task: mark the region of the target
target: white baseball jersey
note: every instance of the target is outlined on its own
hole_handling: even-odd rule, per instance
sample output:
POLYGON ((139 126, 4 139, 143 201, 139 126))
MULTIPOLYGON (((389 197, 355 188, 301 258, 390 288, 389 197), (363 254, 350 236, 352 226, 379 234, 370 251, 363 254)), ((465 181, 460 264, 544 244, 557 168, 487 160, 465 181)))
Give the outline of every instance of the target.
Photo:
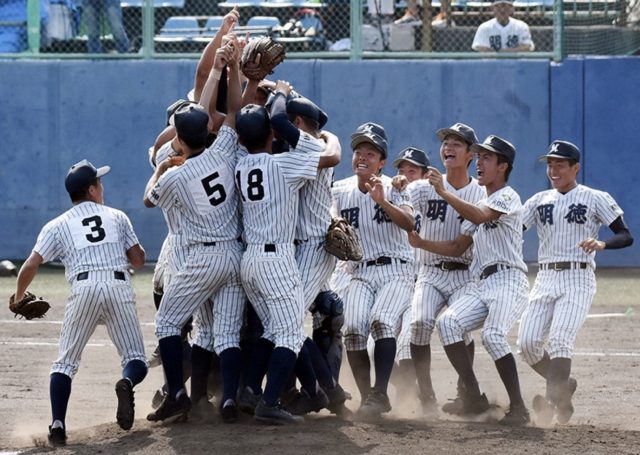
MULTIPOLYGON (((421 237, 433 241, 442 241, 453 240, 459 235, 463 220, 457 212, 443 199, 438 195, 432 185, 426 180, 418 180, 408 185, 407 190, 410 194, 414 207, 421 215, 420 228, 419 232, 421 237)), ((445 187, 447 191, 470 203, 475 204, 486 197, 486 190, 478 184, 477 179, 471 178, 469 183, 459 190, 450 185, 445 176, 443 178, 445 187)), ((459 257, 445 257, 419 248, 421 264, 434 265, 443 262, 459 262, 470 265, 473 256, 471 247, 459 257)))
POLYGON ((122 367, 132 360, 140 360, 146 363, 143 340, 135 304, 135 299, 128 272, 127 250, 139 243, 128 217, 122 211, 88 201, 78 204, 45 225, 41 231, 33 250, 47 262, 58 259, 64 264, 66 278, 70 282, 72 291, 67 303, 60 336, 59 354, 50 371, 65 374, 72 378, 78 370, 83 349, 99 323, 104 323, 112 340, 121 356, 122 367))
POLYGON ((299 191, 306 181, 316 179, 320 154, 312 152, 307 153, 291 152, 275 155, 266 153, 248 154, 240 159, 236 167, 236 180, 242 199, 242 211, 247 249, 242 259, 241 273, 244 288, 265 329, 263 337, 273 342, 278 347, 285 347, 297 353, 302 346, 305 336, 303 331, 304 299, 300 276, 295 257, 294 239, 298 215, 299 191))
MULTIPOLYGON (((444 263, 460 263, 470 266, 473 256, 473 250, 470 246, 460 257, 449 257, 436 254, 423 249, 416 249, 419 253, 419 260, 422 265, 420 269, 412 302, 411 330, 409 336, 405 333, 403 339, 410 338, 411 343, 422 346, 429 344, 437 316, 447 303, 466 293, 466 287, 473 278, 469 270, 443 270, 435 266, 444 263)), ((432 185, 427 180, 420 180, 410 184, 408 188, 415 208, 421 212, 420 234, 423 238, 435 241, 446 241, 455 239, 460 233, 463 219, 446 201, 439 196, 432 185)), ((468 184, 459 189, 454 188, 446 179, 446 174, 443 179, 446 190, 468 202, 475 204, 486 197, 486 189, 479 185, 476 179, 470 178, 468 184)), ((467 344, 472 340, 466 338, 467 344)))
POLYGON ((503 214, 493 221, 477 226, 467 220, 462 223, 461 233, 465 235, 473 235, 474 244, 472 270, 479 275, 488 265, 501 264, 527 272, 527 267, 523 259, 522 250, 523 239, 522 232, 522 207, 519 195, 509 186, 505 186, 477 203, 478 206, 485 206, 503 214))
POLYGON ((507 25, 503 26, 494 18, 483 23, 477 29, 472 45, 472 50, 478 50, 478 47, 485 47, 490 48, 497 52, 502 49, 513 48, 524 44, 529 45, 531 52, 536 48, 532 40, 529 26, 523 21, 510 17, 507 25))
POLYGON ((164 209, 170 209, 175 206, 179 206, 182 217, 181 224, 183 233, 182 240, 185 244, 221 241, 236 239, 241 235, 241 227, 238 215, 238 204, 233 177, 236 160, 236 145, 237 136, 234 130, 225 125, 220 129, 219 134, 212 146, 196 156, 189 157, 181 166, 177 166, 166 171, 147 195, 148 200, 164 209))
MULTIPOLYGON (((389 217, 379 205, 375 203, 368 193, 363 193, 358 187, 357 180, 350 179, 334 185, 332 192, 335 212, 353 226, 357 234, 363 249, 363 263, 381 257, 391 257, 413 263, 414 253, 408 241, 406 232, 393 223, 389 217)), ((397 192, 391 185, 391 178, 382 174, 381 178, 385 191, 385 197, 393 204, 399 207, 404 205, 413 208, 410 195, 407 191, 397 192)))
POLYGON ((539 240, 538 262, 542 264, 569 263, 567 270, 540 269, 530 294, 530 302, 522 317, 518 337, 519 352, 528 364, 532 365, 540 361, 544 354, 544 342, 549 339, 549 354, 551 358, 572 358, 577 333, 582 326, 590 309, 596 291, 595 268, 595 252, 589 254, 577 245, 586 238, 596 238, 600 227, 611 224, 616 218, 623 215, 623 211, 608 193, 580 185, 565 194, 554 189, 537 193, 525 203, 523 211, 523 222, 526 228, 536 226, 539 240), (575 266, 581 263, 588 263, 588 268, 583 269, 575 266))

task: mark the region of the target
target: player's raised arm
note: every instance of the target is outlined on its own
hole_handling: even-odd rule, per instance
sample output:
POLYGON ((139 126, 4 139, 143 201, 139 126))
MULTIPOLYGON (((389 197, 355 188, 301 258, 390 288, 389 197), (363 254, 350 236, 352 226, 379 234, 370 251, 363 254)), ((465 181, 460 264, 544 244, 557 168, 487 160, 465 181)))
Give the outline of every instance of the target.
POLYGON ((339 164, 341 159, 341 146, 338 137, 332 133, 327 131, 320 131, 319 136, 327 143, 325 150, 321 155, 318 167, 320 168, 333 167, 339 164))
POLYGON ((234 35, 232 50, 227 63, 229 77, 228 86, 227 108, 228 110, 225 124, 231 127, 235 127, 235 119, 236 113, 242 108, 242 92, 241 88, 240 63, 241 49, 234 35))

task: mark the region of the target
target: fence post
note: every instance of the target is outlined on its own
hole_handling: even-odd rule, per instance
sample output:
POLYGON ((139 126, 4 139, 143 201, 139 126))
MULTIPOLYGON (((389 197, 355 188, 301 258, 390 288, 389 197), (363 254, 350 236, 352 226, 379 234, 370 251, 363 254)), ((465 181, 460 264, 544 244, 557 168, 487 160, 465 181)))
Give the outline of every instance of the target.
POLYGON ((36 54, 39 53, 40 45, 40 0, 28 0, 27 5, 27 35, 29 51, 36 54))
POLYGON ((350 0, 350 33, 351 49, 350 60, 360 60, 362 57, 362 19, 363 13, 362 0, 350 0))
POLYGON ((565 55, 564 44, 565 33, 564 26, 564 21, 563 0, 554 0, 554 22, 553 29, 554 51, 554 61, 559 62, 563 60, 565 55))
POLYGON ((142 54, 145 59, 150 59, 154 51, 154 43, 153 39, 154 31, 154 9, 152 0, 143 0, 142 9, 142 54))

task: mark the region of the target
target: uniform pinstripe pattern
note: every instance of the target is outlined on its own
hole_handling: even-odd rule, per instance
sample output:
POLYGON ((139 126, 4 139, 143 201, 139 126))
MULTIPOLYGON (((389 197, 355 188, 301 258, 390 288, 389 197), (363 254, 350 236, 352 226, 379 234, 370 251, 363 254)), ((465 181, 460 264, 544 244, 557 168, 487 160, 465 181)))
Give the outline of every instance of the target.
POLYGON ((618 217, 623 215, 623 211, 608 193, 592 189, 583 185, 579 185, 564 195, 554 189, 538 193, 527 201, 523 209, 523 224, 528 228, 535 226, 537 230, 539 239, 538 262, 542 263, 570 261, 577 262, 587 262, 595 269, 595 253, 589 254, 577 247, 578 243, 590 237, 597 238, 599 229, 603 225, 608 226, 618 217))
POLYGON ((34 250, 42 256, 45 262, 49 262, 58 258, 65 266, 65 276, 70 283, 79 273, 92 270, 100 270, 123 271, 127 270, 128 262, 125 254, 128 249, 139 243, 128 218, 123 212, 94 202, 83 202, 76 205, 44 226, 38 237, 34 250))
POLYGON ((436 320, 441 340, 444 346, 464 340, 464 334, 476 329, 482 327, 481 336, 483 345, 494 361, 503 357, 511 352, 507 336, 513 325, 521 315, 528 301, 528 282, 526 276, 522 271, 515 269, 506 269, 498 272, 470 287, 468 293, 456 300, 451 299, 448 308, 436 320))
POLYGON ((337 258, 326 252, 323 247, 324 238, 313 238, 297 245, 295 256, 299 269, 304 296, 304 309, 308 310, 319 293, 329 289, 329 281, 336 265, 337 258))
POLYGON ((539 271, 530 294, 530 302, 522 317, 518 335, 518 351, 529 365, 533 365, 542 359, 546 340, 549 339, 549 354, 551 358, 572 358, 575 341, 578 332, 585 320, 596 292, 596 284, 595 273, 590 269, 577 270, 555 271, 551 270, 539 271))
POLYGON ((51 369, 51 373, 62 373, 73 378, 79 367, 82 351, 99 323, 105 324, 110 338, 113 342, 121 358, 122 368, 131 360, 140 360, 146 363, 143 340, 134 300, 134 295, 130 281, 115 280, 112 272, 100 275, 89 274, 89 279, 72 283, 71 292, 65 311, 60 338, 59 354, 51 369))
POLYGON ((190 157, 183 165, 170 169, 161 176, 154 188, 149 191, 147 198, 155 204, 166 210, 178 207, 181 215, 180 224, 183 236, 173 244, 186 244, 229 240, 238 238, 241 232, 240 221, 238 215, 238 199, 233 178, 236 159, 236 145, 237 135, 233 129, 223 126, 215 142, 199 155, 190 157))
POLYGON ((566 270, 540 270, 530 294, 530 303, 521 320, 518 339, 519 352, 527 363, 533 365, 542 359, 547 338, 550 358, 571 358, 577 334, 587 316, 596 292, 595 267, 595 253, 588 254, 576 245, 589 237, 597 238, 599 227, 611 224, 616 218, 623 215, 623 211, 608 193, 579 185, 565 194, 552 190, 544 191, 536 194, 525 203, 523 211, 523 223, 528 228, 535 225, 538 233, 539 243, 538 259, 540 263, 567 262, 585 262, 590 265, 590 269, 566 270))
POLYGON ((376 266, 360 266, 354 272, 345 296, 345 317, 344 338, 346 350, 364 350, 367 346, 367 339, 370 333, 374 340, 385 338, 396 338, 396 328, 400 316, 410 303, 413 290, 413 263, 402 264, 396 263, 390 265, 376 266))
MULTIPOLYGON (((435 327, 435 322, 438 315, 447 304, 460 298, 468 292, 474 285, 469 270, 446 271, 430 266, 423 266, 418 277, 412 302, 410 337, 411 343, 422 346, 430 344, 431 336, 435 327)), ((467 345, 471 340, 468 334, 464 334, 467 345)))
MULTIPOLYGON (((429 182, 425 180, 418 180, 408 185, 407 190, 410 194, 414 209, 421 214, 420 233, 422 237, 434 241, 443 241, 455 239, 460 233, 462 220, 458 213, 445 201, 439 196, 429 182)), ((486 197, 486 190, 478 184, 476 179, 471 178, 469 184, 458 190, 449 184, 444 175, 443 179, 445 187, 448 191, 466 201, 474 204, 486 197)), ((472 249, 470 248, 459 257, 454 258, 438 255, 419 248, 420 264, 433 265, 444 261, 470 264, 472 259, 472 249)))
MULTIPOLYGON (((364 255, 363 261, 373 260, 382 256, 388 256, 404 260, 413 263, 414 253, 408 242, 406 232, 393 223, 384 212, 367 193, 360 191, 357 185, 357 180, 349 179, 345 181, 336 182, 332 190, 335 212, 347 220, 354 228, 357 233, 362 246, 364 255)), ((385 188, 385 197, 396 206, 404 205, 413 208, 408 191, 398 192, 391 187, 391 179, 387 176, 382 175, 381 179, 385 188)))
POLYGON ((248 298, 252 304, 265 329, 263 337, 271 341, 278 347, 285 347, 297 353, 301 348, 305 338, 303 330, 304 309, 303 304, 304 299, 300 276, 295 259, 295 248, 293 244, 277 244, 275 252, 265 254, 263 245, 249 245, 242 259, 242 282, 248 298))
POLYGON ((397 328, 397 332, 396 336, 397 340, 396 361, 411 359, 410 345, 411 333, 411 321, 412 315, 411 308, 409 305, 400 316, 397 328))
POLYGON ((527 268, 522 255, 522 208, 519 196, 511 187, 505 186, 477 204, 486 206, 499 212, 504 213, 497 220, 477 226, 467 221, 462 223, 461 233, 467 235, 473 235, 474 247, 473 251, 474 257, 472 264, 472 273, 479 275, 483 269, 490 265, 497 264, 504 264, 527 273, 527 268))
MULTIPOLYGON (((236 311, 242 314, 244 302, 244 297, 241 292, 240 272, 241 244, 235 240, 224 242, 219 242, 214 246, 195 245, 190 248, 187 260, 180 271, 175 274, 165 292, 161 306, 156 315, 156 334, 159 339, 166 337, 180 335, 181 329, 190 316, 202 305, 209 306, 200 312, 193 325, 197 328, 196 344, 208 350, 214 350, 214 336, 216 346, 238 346, 240 325, 239 324, 227 333, 213 333, 213 305, 223 307, 218 311, 225 315, 228 310, 232 315, 236 311), (235 288, 236 293, 226 288, 235 288)), ((241 316, 233 316, 231 320, 239 320, 241 316)))

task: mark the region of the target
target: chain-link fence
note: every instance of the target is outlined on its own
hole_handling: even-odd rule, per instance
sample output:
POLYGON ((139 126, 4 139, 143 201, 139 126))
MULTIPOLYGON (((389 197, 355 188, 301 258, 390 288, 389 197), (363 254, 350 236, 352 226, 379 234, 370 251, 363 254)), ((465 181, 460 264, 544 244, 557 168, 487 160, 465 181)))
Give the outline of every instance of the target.
POLYGON ((220 27, 222 17, 235 7, 240 11, 240 22, 235 31, 252 36, 268 35, 284 43, 290 56, 311 57, 462 57, 487 56, 498 51, 520 51, 557 59, 568 54, 592 54, 607 55, 635 53, 640 48, 639 0, 528 0, 491 2, 459 0, 230 0, 222 2, 211 0, 0 0, 0 54, 18 53, 29 56, 78 55, 159 58, 199 53, 220 27), (508 14, 508 25, 500 18, 500 14, 508 14))

